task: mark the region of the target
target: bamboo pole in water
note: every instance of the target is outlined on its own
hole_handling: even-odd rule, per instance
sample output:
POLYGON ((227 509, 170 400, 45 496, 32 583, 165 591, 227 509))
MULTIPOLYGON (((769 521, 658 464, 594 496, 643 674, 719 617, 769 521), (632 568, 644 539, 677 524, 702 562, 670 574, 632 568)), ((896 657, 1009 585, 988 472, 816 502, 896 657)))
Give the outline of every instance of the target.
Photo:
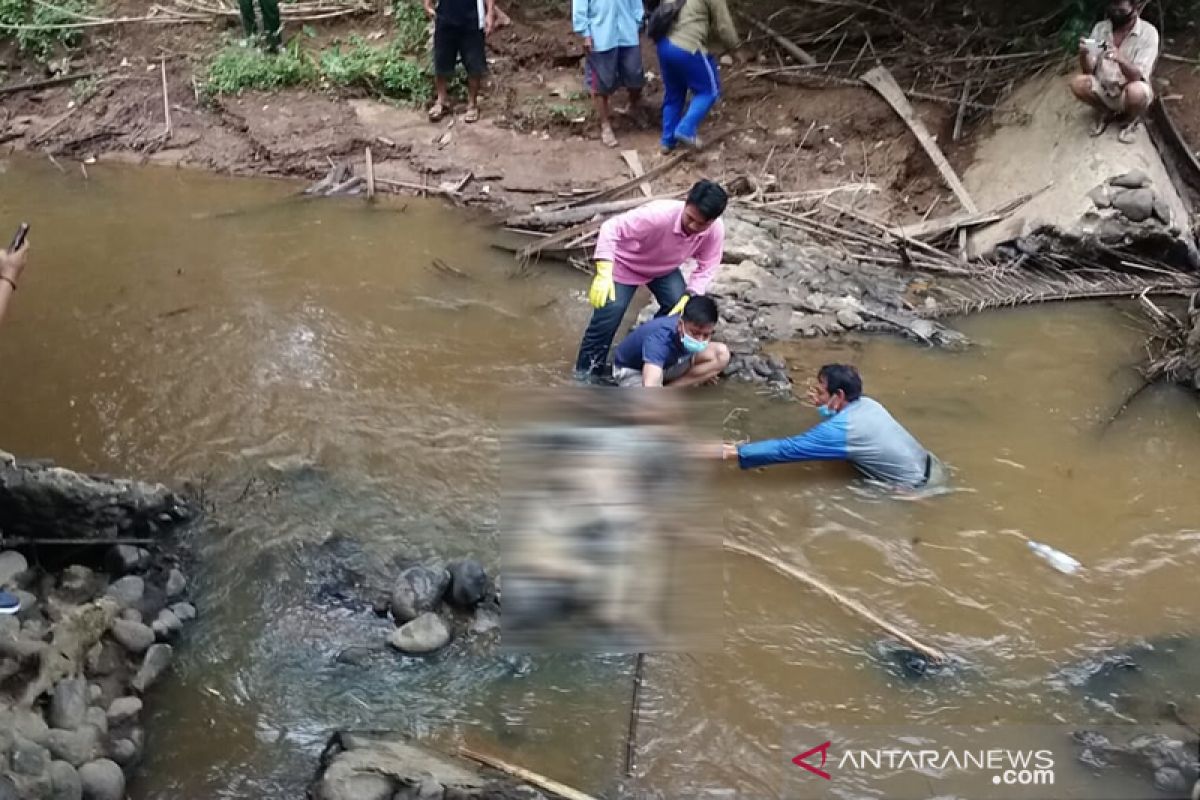
POLYGON ((828 584, 800 569, 745 545, 726 541, 725 548, 760 560, 783 574, 800 581, 823 594, 848 610, 879 628, 920 653, 934 663, 946 663, 949 659, 945 652, 935 647, 923 643, 899 628, 883 619, 857 601, 842 594, 828 584))
POLYGON ((502 772, 536 787, 557 795, 567 800, 597 800, 597 798, 570 787, 539 774, 489 755, 477 752, 467 748, 460 748, 460 754, 469 759, 502 772))

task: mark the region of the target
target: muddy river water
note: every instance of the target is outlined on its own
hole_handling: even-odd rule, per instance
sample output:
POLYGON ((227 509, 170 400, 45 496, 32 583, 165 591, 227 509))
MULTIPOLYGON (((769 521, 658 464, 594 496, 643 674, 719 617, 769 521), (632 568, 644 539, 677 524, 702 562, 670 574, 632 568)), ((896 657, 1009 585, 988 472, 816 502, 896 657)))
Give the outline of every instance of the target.
MULTIPOLYGON (((0 177, 0 222, 32 221, 33 264, 0 337, 0 447, 80 469, 202 485, 216 511, 196 542, 198 620, 150 706, 148 753, 132 788, 133 798, 299 798, 331 729, 396 729, 450 743, 468 742, 593 792, 613 792, 624 752, 632 668, 629 656, 502 658, 461 641, 428 661, 381 651, 338 661, 346 647, 381 643, 390 624, 327 594, 340 560, 369 564, 403 555, 496 557, 498 388, 547 387, 564 382, 586 314, 583 276, 557 265, 518 281, 481 226, 433 202, 301 201, 293 184, 226 179, 194 173, 95 166, 87 178, 40 161, 9 161, 0 177), (462 277, 429 267, 435 257, 466 274, 462 277)), ((977 346, 964 353, 937 352, 886 339, 785 346, 799 377, 827 360, 854 360, 869 390, 952 468, 954 492, 927 502, 903 502, 864 488, 840 465, 808 465, 750 474, 724 469, 712 489, 725 509, 727 535, 807 568, 961 658, 957 670, 915 681, 902 676, 863 623, 756 562, 733 556, 727 561, 725 647, 717 654, 648 657, 638 760, 639 785, 668 797, 780 797, 789 758, 813 742, 788 741, 792 723, 950 726, 998 722, 1034 725, 1156 719, 1156 714, 1090 699, 1060 679, 1062 668, 1136 641, 1199 633, 1200 420, 1194 400, 1171 389, 1152 389, 1103 434, 1099 427, 1132 386, 1141 337, 1118 306, 1099 305, 1050 306, 960 321, 977 346), (1059 576, 1028 551, 1023 536, 1050 543, 1084 562, 1083 574, 1059 576)), ((759 437, 797 431, 816 421, 812 409, 759 396, 743 386, 708 390, 717 434, 759 437)), ((1200 678, 1180 660, 1164 659, 1160 678, 1198 718, 1200 678)), ((1059 781, 1094 780, 1066 770, 1059 781)))

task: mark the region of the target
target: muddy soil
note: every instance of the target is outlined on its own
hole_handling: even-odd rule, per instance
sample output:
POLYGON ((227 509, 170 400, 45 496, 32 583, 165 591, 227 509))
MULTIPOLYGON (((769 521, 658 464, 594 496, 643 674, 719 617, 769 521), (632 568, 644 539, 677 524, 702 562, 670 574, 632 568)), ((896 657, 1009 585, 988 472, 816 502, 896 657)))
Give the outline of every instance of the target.
MULTIPOLYGON (((114 159, 202 168, 226 174, 315 178, 327 172, 331 159, 361 162, 364 148, 371 145, 378 177, 423 184, 458 183, 469 171, 474 179, 464 188, 464 201, 522 209, 557 194, 586 191, 625 180, 630 174, 618 151, 601 146, 582 83, 582 48, 562 10, 533 12, 511 7, 512 24, 495 32, 490 41, 491 75, 484 98, 484 119, 471 126, 456 118, 430 124, 422 108, 325 91, 289 90, 204 100, 197 88, 213 53, 237 33, 236 22, 177 25, 129 25, 90 33, 71 57, 71 69, 102 73, 93 95, 81 97, 77 88, 61 87, 3 95, 1 143, 50 154, 66 169, 76 169, 68 160, 114 159), (170 136, 165 131, 159 62, 165 58, 172 120, 170 136)), ((778 60, 749 46, 722 69, 725 95, 705 127, 710 134, 734 125, 743 129, 713 150, 652 184, 656 193, 687 187, 699 174, 725 180, 744 174, 775 190, 821 189, 848 183, 871 183, 868 209, 901 220, 906 214, 951 213, 955 206, 903 124, 870 89, 781 86, 745 75, 746 68, 778 60)), ((390 33, 390 18, 379 14, 318 24, 310 47, 355 34, 375 40, 390 33)), ((656 131, 620 114, 614 123, 623 149, 636 149, 646 170, 660 162, 656 131)), ((18 57, 9 43, 1 54, 9 65, 6 85, 44 78, 45 67, 18 57)), ((920 110, 929 128, 948 143, 953 109, 934 105, 920 110)), ((141 0, 108 7, 110 16, 137 16, 148 12, 141 0)), ((652 73, 647 95, 653 109, 661 102, 661 84, 652 73)), ((658 72, 652 46, 645 44, 646 70, 658 72)), ((286 35, 300 35, 293 24, 286 35)))

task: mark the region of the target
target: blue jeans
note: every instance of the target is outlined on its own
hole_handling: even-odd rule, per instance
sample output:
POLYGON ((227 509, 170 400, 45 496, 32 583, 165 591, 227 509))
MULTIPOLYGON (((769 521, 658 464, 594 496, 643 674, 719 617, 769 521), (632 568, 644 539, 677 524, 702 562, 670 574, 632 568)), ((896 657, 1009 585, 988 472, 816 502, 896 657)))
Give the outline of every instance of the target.
MULTIPOLYGON (((575 368, 577 375, 600 375, 604 370, 612 342, 638 286, 615 282, 615 300, 594 311, 590 322, 583 336, 575 368)), ((676 269, 671 272, 650 281, 648 287, 660 306, 657 317, 665 316, 678 302, 686 292, 686 282, 680 270, 676 269)))
POLYGON ((658 58, 664 86, 662 144, 668 147, 674 147, 677 138, 695 140, 699 126, 720 96, 720 86, 718 62, 712 55, 699 52, 690 53, 676 46, 664 37, 657 45, 658 58), (689 90, 693 95, 685 113, 684 108, 689 90))

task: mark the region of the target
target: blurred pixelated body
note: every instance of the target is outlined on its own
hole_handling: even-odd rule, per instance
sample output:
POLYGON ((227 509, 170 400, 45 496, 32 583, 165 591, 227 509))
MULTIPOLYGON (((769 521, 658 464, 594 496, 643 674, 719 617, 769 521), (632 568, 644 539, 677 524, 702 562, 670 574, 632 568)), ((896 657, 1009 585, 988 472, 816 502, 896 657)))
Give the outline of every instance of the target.
POLYGON ((720 644, 721 523, 706 499, 709 463, 697 457, 680 402, 665 390, 576 389, 522 398, 502 441, 504 495, 501 514, 502 600, 501 647, 513 651, 638 652, 709 649, 720 644))

